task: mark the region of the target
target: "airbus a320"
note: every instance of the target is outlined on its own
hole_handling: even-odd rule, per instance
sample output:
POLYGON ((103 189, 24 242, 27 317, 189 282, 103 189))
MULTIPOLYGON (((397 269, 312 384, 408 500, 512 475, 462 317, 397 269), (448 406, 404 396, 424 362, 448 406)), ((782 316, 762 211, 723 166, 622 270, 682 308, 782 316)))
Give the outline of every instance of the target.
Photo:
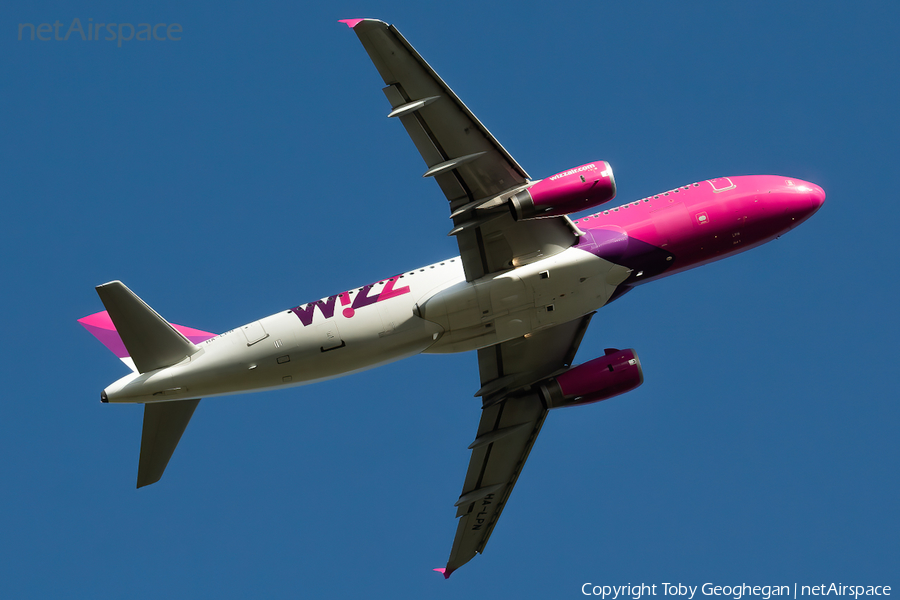
POLYGON ((433 178, 447 199, 459 255, 282 311, 218 335, 169 323, 118 280, 96 287, 105 310, 79 321, 133 370, 101 393, 101 402, 145 405, 137 487, 158 482, 201 398, 302 385, 345 375, 421 353, 478 352, 481 411, 461 492, 455 503, 458 526, 446 566, 438 569, 445 577, 483 551, 550 410, 593 403, 633 390, 644 381, 640 360, 633 349, 606 349, 602 355, 574 366, 576 352, 595 311, 638 286, 748 250, 776 238, 805 221, 822 206, 826 195, 818 185, 790 177, 769 175, 722 177, 690 183, 572 220, 570 214, 608 205, 617 192, 610 164, 598 159, 534 181, 394 27, 374 19, 343 20, 357 35, 385 84, 383 91, 391 107, 388 116, 403 125, 425 162, 424 177, 433 178))

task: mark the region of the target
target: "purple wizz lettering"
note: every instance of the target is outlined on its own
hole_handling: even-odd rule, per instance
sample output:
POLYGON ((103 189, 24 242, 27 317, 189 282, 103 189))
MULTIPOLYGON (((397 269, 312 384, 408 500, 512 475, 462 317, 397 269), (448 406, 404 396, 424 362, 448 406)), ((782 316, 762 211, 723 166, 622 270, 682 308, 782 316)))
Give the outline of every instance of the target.
POLYGON ((326 300, 319 300, 313 303, 309 303, 305 307, 299 306, 290 309, 300 320, 304 326, 310 325, 313 320, 316 306, 318 307, 325 319, 333 317, 334 313, 337 296, 331 296, 326 300))
POLYGON ((379 300, 380 293, 373 296, 368 296, 369 292, 371 291, 375 284, 371 284, 364 286, 354 299, 351 307, 355 310, 375 303, 379 300))

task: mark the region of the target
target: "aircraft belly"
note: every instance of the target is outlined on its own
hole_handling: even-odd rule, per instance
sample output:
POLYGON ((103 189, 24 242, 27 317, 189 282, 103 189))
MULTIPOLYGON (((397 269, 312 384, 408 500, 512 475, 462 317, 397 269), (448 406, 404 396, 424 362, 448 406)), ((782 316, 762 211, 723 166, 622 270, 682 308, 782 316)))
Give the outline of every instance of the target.
POLYGON ((128 376, 106 389, 110 402, 156 402, 233 394, 258 389, 300 385, 374 367, 423 352, 436 353, 459 352, 483 348, 570 321, 603 306, 629 274, 630 270, 575 247, 548 258, 466 283, 455 268, 431 275, 431 269, 417 277, 423 289, 437 290, 425 294, 394 286, 387 301, 372 300, 351 305, 336 296, 302 310, 286 310, 200 343, 200 350, 176 365, 144 374, 128 376))
POLYGON ((437 342, 424 351, 430 353, 460 352, 477 349, 504 342, 534 331, 570 321, 603 306, 630 273, 630 269, 613 263, 576 248, 570 248, 564 252, 504 273, 492 275, 470 282, 460 282, 439 292, 424 302, 421 308, 422 317, 439 325, 445 332, 437 342))

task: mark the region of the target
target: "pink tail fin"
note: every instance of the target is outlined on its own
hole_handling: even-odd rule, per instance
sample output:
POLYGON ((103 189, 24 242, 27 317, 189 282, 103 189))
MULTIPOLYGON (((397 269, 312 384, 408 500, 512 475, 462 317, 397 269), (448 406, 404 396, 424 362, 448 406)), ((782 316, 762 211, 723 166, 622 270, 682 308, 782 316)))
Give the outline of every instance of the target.
MULTIPOLYGON (((77 320, 81 325, 119 358, 123 360, 130 368, 134 369, 133 362, 107 311, 102 311, 77 320)), ((171 325, 191 342, 196 344, 216 336, 218 334, 211 333, 180 325, 173 324, 171 325)))

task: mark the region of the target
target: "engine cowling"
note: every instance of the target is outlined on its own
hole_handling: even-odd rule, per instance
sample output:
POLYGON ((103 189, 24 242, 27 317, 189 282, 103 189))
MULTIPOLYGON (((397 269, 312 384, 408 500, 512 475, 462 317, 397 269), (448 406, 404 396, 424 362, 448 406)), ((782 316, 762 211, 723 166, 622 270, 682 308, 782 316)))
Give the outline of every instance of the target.
POLYGON ((633 349, 622 350, 608 349, 605 355, 574 367, 559 375, 542 382, 539 387, 549 408, 558 408, 566 406, 575 406, 598 402, 635 389, 643 383, 643 374, 640 361, 633 349))
POLYGON ((513 196, 510 200, 510 206, 515 220, 544 218, 568 214, 594 207, 612 200, 616 194, 616 187, 612 169, 607 161, 597 161, 567 170, 542 180, 529 188, 513 196))

